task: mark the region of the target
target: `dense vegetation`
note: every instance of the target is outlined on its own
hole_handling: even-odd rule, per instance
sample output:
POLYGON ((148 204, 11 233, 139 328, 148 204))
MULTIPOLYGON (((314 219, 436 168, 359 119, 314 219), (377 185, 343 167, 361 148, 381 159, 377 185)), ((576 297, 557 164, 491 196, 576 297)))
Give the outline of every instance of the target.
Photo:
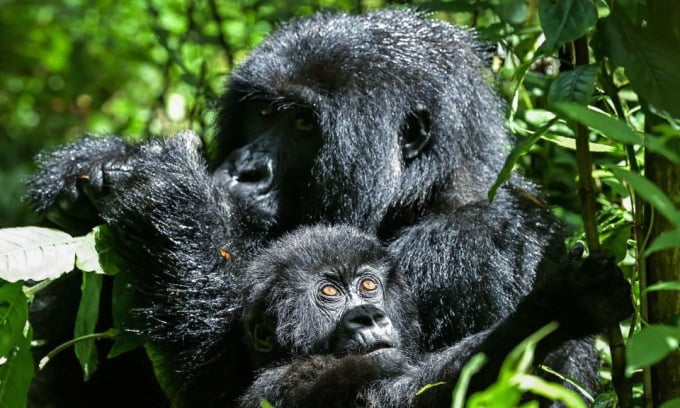
MULTIPOLYGON (((584 240, 592 250, 601 245, 614 253, 634 285, 638 312, 621 330, 608 333, 601 348, 610 363, 601 373, 610 391, 594 397, 596 406, 680 406, 680 150, 680 4, 671 0, 447 0, 408 2, 440 18, 477 29, 481 38, 494 46, 489 66, 497 76, 501 92, 508 101, 508 122, 518 141, 498 182, 503 181, 514 166, 539 183, 555 212, 574 227, 573 241, 584 240), (626 352, 615 346, 611 357, 605 343, 626 344, 626 352)), ((0 186, 0 228, 37 224, 38 220, 22 202, 23 180, 32 171, 32 157, 38 150, 76 139, 84 133, 117 134, 136 139, 191 128, 210 143, 213 106, 229 70, 280 21, 325 8, 358 11, 394 6, 379 0, 256 1, 133 0, 128 2, 64 0, 47 4, 10 3, 0 7, 0 51, 4 57, 0 73, 0 186)), ((100 267, 90 239, 36 235, 35 230, 0 229, 0 331, 0 406, 21 407, 35 367, 30 354, 31 328, 27 323, 27 301, 45 284, 26 289, 24 280, 52 278, 71 269, 76 251, 80 270, 98 271, 100 267), (43 256, 46 263, 65 253, 68 261, 38 275, 12 260, 8 245, 19 244, 56 250, 43 256)), ((76 336, 87 336, 76 351, 91 374, 92 337, 116 336, 116 330, 92 334, 98 311, 98 275, 87 273, 76 336)), ((478 402, 506 401, 527 387, 519 364, 478 402)), ((563 391, 547 386, 543 389, 557 397, 563 391)))

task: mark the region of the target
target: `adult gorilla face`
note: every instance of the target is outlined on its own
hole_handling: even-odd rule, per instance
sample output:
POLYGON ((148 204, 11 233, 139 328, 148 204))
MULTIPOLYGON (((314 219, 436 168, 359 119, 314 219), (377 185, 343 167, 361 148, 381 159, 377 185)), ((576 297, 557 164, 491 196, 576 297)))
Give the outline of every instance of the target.
POLYGON ((227 188, 256 202, 279 217, 280 226, 291 226, 319 221, 348 223, 369 231, 376 231, 389 218, 412 219, 435 205, 460 205, 483 199, 504 158, 505 133, 501 117, 488 112, 499 112, 499 102, 480 74, 481 63, 469 33, 446 24, 428 20, 416 12, 386 11, 362 17, 326 14, 292 22, 276 31, 232 74, 227 91, 221 102, 218 124, 217 162, 222 163, 227 188))
POLYGON ((263 213, 279 217, 279 222, 290 223, 296 200, 290 200, 308 187, 311 176, 310 170, 321 146, 322 138, 316 114, 310 107, 299 105, 281 105, 265 99, 255 99, 245 103, 242 109, 242 131, 232 142, 233 148, 215 174, 220 185, 232 193, 256 204, 263 213))

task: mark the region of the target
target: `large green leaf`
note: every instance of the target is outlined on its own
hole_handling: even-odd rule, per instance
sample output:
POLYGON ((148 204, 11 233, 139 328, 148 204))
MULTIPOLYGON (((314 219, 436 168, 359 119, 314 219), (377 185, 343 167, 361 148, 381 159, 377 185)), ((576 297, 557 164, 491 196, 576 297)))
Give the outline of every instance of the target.
POLYGON ((680 228, 669 231, 665 231, 658 235, 654 241, 645 249, 645 256, 658 251, 668 249, 680 247, 680 228))
POLYGON ((633 335, 628 342, 626 349, 627 361, 627 371, 630 375, 634 370, 650 366, 661 360, 667 355, 677 349, 680 344, 680 328, 676 327, 661 325, 649 325, 633 335))
MULTIPOLYGON (((94 333, 99 315, 99 305, 103 276, 96 274, 87 272, 83 272, 83 278, 81 290, 82 292, 74 330, 74 337, 77 338, 94 333)), ((83 370, 85 381, 96 371, 98 363, 98 355, 96 345, 94 339, 86 339, 75 343, 75 354, 83 370)))
POLYGON ((646 135, 643 139, 643 135, 636 132, 623 121, 607 115, 587 108, 587 107, 573 103, 560 102, 553 105, 552 108, 562 116, 580 123, 596 131, 606 137, 618 143, 631 144, 643 144, 646 148, 663 156, 672 161, 677 163, 680 158, 672 149, 668 147, 661 137, 646 135))
POLYGON ((548 103, 552 105, 559 102, 570 102, 585 105, 589 102, 595 88, 595 83, 597 76, 598 69, 596 65, 590 65, 588 66, 579 66, 572 70, 560 73, 550 86, 548 94, 548 103))
POLYGON ((575 40, 585 34, 588 29, 594 26, 597 20, 597 10, 595 5, 592 0, 539 0, 539 13, 540 23, 545 35, 546 40, 542 47, 549 51, 554 50, 564 43, 575 40))
POLYGON ((113 275, 118 272, 118 267, 114 261, 118 259, 113 250, 108 243, 107 238, 110 233, 107 227, 103 225, 95 228, 83 238, 81 245, 77 248, 76 255, 76 267, 82 271, 113 275))
POLYGON ((4 284, 0 287, 0 361, 4 361, 0 366, 0 408, 20 407, 26 405, 26 397, 30 383, 34 373, 32 354, 30 350, 30 344, 32 333, 27 323, 28 313, 27 300, 20 283, 4 284))
POLYGON ((584 106, 572 103, 554 103, 553 109, 563 116, 569 118, 597 131, 604 136, 616 142, 627 144, 642 144, 642 137, 627 125, 625 122, 613 117, 591 110, 584 106))
POLYGON ((680 211, 676 210, 671 200, 663 192, 660 188, 646 178, 640 175, 621 168, 614 165, 606 165, 605 167, 613 173, 616 177, 629 183, 632 188, 645 200, 648 202, 669 221, 677 227, 680 227, 680 211))
POLYGON ((626 75, 629 79, 635 91, 650 103, 675 115, 680 117, 680 77, 678 69, 680 65, 680 45, 673 41, 673 37, 664 34, 651 23, 643 27, 635 25, 630 21, 623 11, 614 6, 609 16, 598 23, 598 29, 594 44, 596 52, 600 57, 607 56, 614 65, 624 67, 626 75))
POLYGON ((20 227, 0 229, 0 279, 12 282, 23 280, 32 280, 37 281, 49 278, 56 278, 73 269, 76 251, 82 241, 82 237, 74 237, 64 232, 53 229, 34 227, 20 227))

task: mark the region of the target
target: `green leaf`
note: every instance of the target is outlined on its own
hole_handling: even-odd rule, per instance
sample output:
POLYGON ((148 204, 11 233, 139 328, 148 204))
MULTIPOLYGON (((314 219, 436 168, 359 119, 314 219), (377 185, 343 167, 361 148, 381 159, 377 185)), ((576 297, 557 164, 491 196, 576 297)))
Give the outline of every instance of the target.
POLYGON ((266 400, 264 400, 264 399, 260 401, 260 408, 276 408, 273 405, 266 400))
POLYGON ((649 136, 643 137, 628 126, 625 122, 618 119, 573 103, 555 103, 552 108, 559 114, 567 118, 578 122, 590 128, 595 130, 604 136, 618 143, 643 145, 650 150, 660 154, 674 162, 678 162, 680 159, 678 155, 666 146, 664 142, 657 137, 649 136))
POLYGON ((31 280, 38 281, 49 278, 56 278, 73 269, 76 251, 81 242, 83 237, 74 237, 64 232, 53 229, 36 227, 20 227, 0 229, 0 279, 12 282, 23 280, 31 280))
POLYGON ((509 179, 515 164, 520 157, 528 152, 531 147, 545 134, 556 121, 556 119, 554 118, 541 127, 532 135, 524 139, 515 146, 507 158, 502 169, 488 193, 488 199, 490 203, 493 200, 498 189, 503 183, 509 179))
POLYGON ((680 48, 673 41, 672 37, 665 35, 652 24, 643 27, 635 25, 630 21, 623 11, 617 7, 613 7, 609 16, 599 22, 594 45, 597 54, 608 57, 614 65, 624 67, 626 75, 635 91, 650 103, 677 116, 680 116, 680 80, 678 80, 678 68, 680 64, 680 48))
POLYGON ((646 291, 649 292, 655 291, 670 290, 680 290, 680 281, 666 281, 668 282, 663 282, 657 283, 648 287, 647 287, 646 291))
POLYGON ((117 273, 118 269, 115 263, 110 262, 113 251, 103 238, 104 234, 104 226, 95 227, 95 228, 82 239, 81 245, 77 248, 75 265, 81 271, 112 275, 117 273))
POLYGON ((560 385, 562 384, 551 383, 537 376, 524 374, 518 376, 518 384, 521 389, 529 391, 537 395, 542 396, 550 400, 554 401, 558 400, 564 402, 567 407, 576 408, 588 408, 577 392, 560 385))
POLYGON ((28 324, 25 322, 22 333, 15 346, 4 363, 0 365, 0 408, 6 408, 25 407, 27 404, 27 397, 29 388, 34 375, 34 364, 31 351, 32 330, 28 324))
POLYGON ((28 316, 27 300, 20 283, 12 283, 0 285, 0 362, 0 407, 17 407, 26 406, 26 397, 34 372, 32 355, 30 349, 30 342, 32 338, 32 333, 27 322, 28 316))
POLYGON ((680 398, 674 398, 674 399, 667 401, 663 403, 658 407, 660 408, 680 408, 680 398))
POLYGON ((662 250, 680 247, 680 229, 674 229, 676 230, 666 231, 661 233, 645 250, 644 255, 647 256, 652 253, 662 250))
POLYGON ((141 335, 125 330, 135 326, 131 312, 130 311, 143 306, 134 287, 124 274, 119 274, 114 277, 112 300, 112 312, 114 325, 120 332, 116 338, 112 347, 108 355, 109 359, 142 346, 147 340, 146 336, 141 335))
MULTIPOLYGON (((476 354, 463 366, 458 380, 452 393, 452 403, 451 408, 463 408, 465 405, 465 400, 471 377, 479 371, 487 361, 485 354, 476 354)), ((439 385, 440 383, 434 384, 439 385)))
POLYGON ((644 199, 648 202, 670 222, 674 224, 676 227, 680 227, 680 211, 676 210, 672 202, 663 192, 659 187, 644 177, 638 174, 629 171, 614 165, 605 165, 604 167, 611 171, 616 177, 626 182, 644 199))
POLYGON ((546 40, 542 47, 547 51, 551 51, 556 49, 561 45, 567 42, 575 40, 584 35, 588 29, 594 26, 597 20, 597 10, 595 5, 592 0, 539 0, 539 15, 540 23, 545 35, 546 40))
POLYGON ((0 359, 7 358, 23 336, 24 327, 28 317, 28 311, 27 300, 20 283, 12 283, 0 285, 0 359))
MULTIPOLYGON (((75 338, 89 335, 95 332, 97 322, 99 315, 99 306, 101 290, 103 279, 102 275, 85 272, 83 272, 83 279, 81 288, 82 294, 76 318, 74 333, 75 338)), ((84 375, 84 379, 87 381, 96 370, 98 363, 98 354, 94 338, 75 343, 75 354, 82 367, 84 375)))
POLYGON ((594 129, 606 137, 616 142, 628 144, 642 144, 642 137, 628 126, 625 122, 607 115, 588 109, 587 107, 571 103, 557 103, 552 106, 556 112, 567 118, 578 122, 590 128, 594 129))
POLYGON ((572 70, 560 73, 555 80, 551 83, 548 94, 548 101, 549 105, 561 102, 572 102, 577 104, 586 105, 590 100, 595 88, 595 82, 597 77, 598 69, 596 65, 589 65, 587 66, 579 66, 572 70))
POLYGON ((676 327, 661 325, 649 325, 633 335, 629 340, 626 348, 627 364, 626 373, 630 375, 637 369, 651 366, 664 358, 670 353, 678 349, 680 343, 679 339, 680 333, 680 329, 676 327))

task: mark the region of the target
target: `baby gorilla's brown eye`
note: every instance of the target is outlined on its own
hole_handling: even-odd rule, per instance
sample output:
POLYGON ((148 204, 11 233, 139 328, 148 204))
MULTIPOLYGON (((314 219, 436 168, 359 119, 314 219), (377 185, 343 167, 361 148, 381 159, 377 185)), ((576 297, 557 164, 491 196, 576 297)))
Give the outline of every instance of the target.
POLYGON ((376 290, 377 288, 377 284, 374 280, 370 279, 365 279, 361 281, 360 286, 362 291, 364 291, 371 292, 376 290))
POLYGON ((339 295, 339 291, 332 285, 324 285, 321 289, 322 294, 329 297, 335 297, 339 295))

